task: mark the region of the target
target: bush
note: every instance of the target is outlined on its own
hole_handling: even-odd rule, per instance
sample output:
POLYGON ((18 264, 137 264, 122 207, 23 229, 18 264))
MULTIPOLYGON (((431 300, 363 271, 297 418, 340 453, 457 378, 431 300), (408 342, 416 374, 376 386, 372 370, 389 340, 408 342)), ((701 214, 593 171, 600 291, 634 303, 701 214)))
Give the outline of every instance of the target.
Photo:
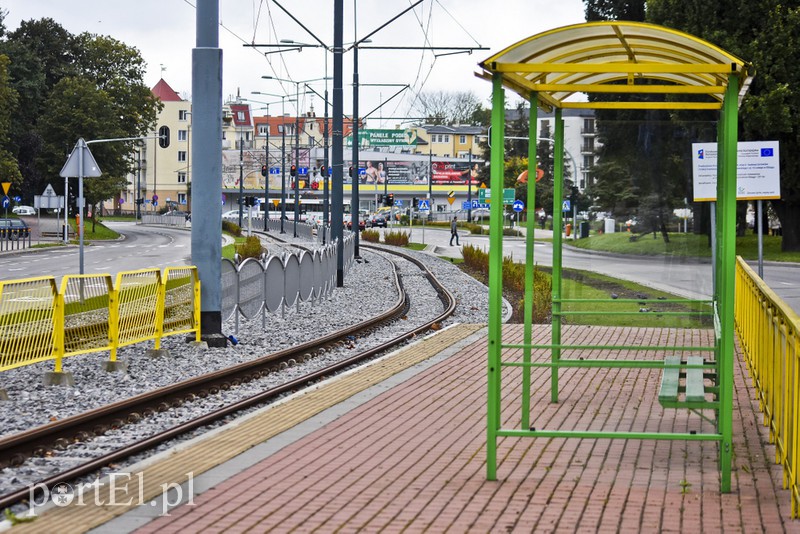
MULTIPOLYGON (((540 272, 534 265, 533 312, 533 323, 541 323, 547 320, 551 307, 551 300, 552 280, 550 275, 540 272)), ((525 287, 525 276, 526 268, 524 264, 515 263, 509 255, 503 259, 503 290, 516 293, 524 293, 525 287)), ((488 253, 471 245, 467 244, 462 247, 462 253, 465 265, 480 272, 488 279, 489 265, 489 257, 488 253)), ((524 297, 519 299, 519 303, 515 309, 515 315, 522 318, 524 307, 524 297)))
POLYGON ((376 243, 380 242, 380 233, 376 230, 363 230, 361 233, 361 237, 364 241, 369 242, 376 243))
POLYGON ((227 220, 222 220, 222 230, 227 232, 237 237, 240 237, 242 232, 240 227, 236 224, 232 222, 227 220))
MULTIPOLYGON (((471 234, 476 235, 480 235, 484 233, 484 228, 480 225, 472 223, 465 223, 458 225, 468 230, 471 234)), ((488 233, 488 228, 485 232, 488 233)))
POLYGON ((402 246, 407 246, 409 242, 409 233, 402 231, 391 231, 384 234, 384 239, 385 243, 389 245, 402 246))
POLYGON ((248 236, 244 242, 237 246, 236 252, 241 258, 243 260, 247 258, 260 258, 262 253, 266 251, 265 250, 259 238, 255 236, 248 236))

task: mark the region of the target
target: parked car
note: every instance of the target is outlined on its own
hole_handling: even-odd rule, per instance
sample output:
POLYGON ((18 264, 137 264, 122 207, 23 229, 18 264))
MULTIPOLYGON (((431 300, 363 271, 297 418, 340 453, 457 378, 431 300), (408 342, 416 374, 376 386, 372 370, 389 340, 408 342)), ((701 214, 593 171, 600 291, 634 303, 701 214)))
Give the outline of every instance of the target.
POLYGON ((26 238, 30 236, 30 228, 22 219, 8 218, 0 218, 0 239, 7 239, 15 241, 21 238, 26 238))
POLYGON ((31 206, 19 205, 12 208, 12 213, 19 215, 35 215, 36 213, 35 209, 31 206))
MULTIPOLYGON (((344 225, 347 229, 352 231, 352 219, 351 215, 344 215, 344 225)), ((363 230, 367 227, 364 218, 360 217, 358 222, 359 230, 363 230)))
POLYGON ((382 214, 376 213, 369 218, 367 222, 367 226, 374 228, 375 227, 381 227, 386 228, 388 225, 388 221, 387 216, 382 214))

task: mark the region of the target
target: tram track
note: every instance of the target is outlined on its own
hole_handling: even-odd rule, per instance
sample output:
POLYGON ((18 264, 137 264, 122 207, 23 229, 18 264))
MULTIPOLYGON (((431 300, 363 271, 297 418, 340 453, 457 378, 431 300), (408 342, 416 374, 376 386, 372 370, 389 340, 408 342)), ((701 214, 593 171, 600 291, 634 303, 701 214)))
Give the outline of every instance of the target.
MULTIPOLYGON (((353 339, 392 321, 399 321, 407 313, 410 303, 396 265, 393 270, 398 299, 386 311, 358 324, 298 345, 237 365, 190 379, 0 439, 0 466, 17 466, 28 458, 48 456, 51 451, 65 448, 77 442, 83 442, 105 434, 109 430, 136 423, 158 412, 163 412, 255 380, 308 359, 333 346, 347 344, 353 339)), ((442 304, 442 312, 420 325, 410 327, 402 333, 318 370, 247 397, 126 445, 38 482, 37 488, 51 487, 92 473, 103 467, 146 450, 198 428, 211 424, 243 410, 269 402, 281 396, 301 389, 369 359, 435 327, 455 311, 455 298, 420 260, 398 251, 390 253, 416 265, 434 288, 442 304)), ((0 496, 0 509, 32 497, 28 487, 0 496)), ((389 253, 385 249, 366 247, 378 253, 389 253)))

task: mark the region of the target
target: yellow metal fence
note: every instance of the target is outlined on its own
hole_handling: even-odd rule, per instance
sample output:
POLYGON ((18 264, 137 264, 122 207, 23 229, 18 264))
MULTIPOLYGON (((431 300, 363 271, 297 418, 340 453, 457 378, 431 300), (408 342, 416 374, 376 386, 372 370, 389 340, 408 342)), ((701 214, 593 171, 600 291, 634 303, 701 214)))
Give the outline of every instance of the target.
POLYGON ((41 277, 0 282, 0 371, 51 359, 55 361, 55 372, 61 372, 63 357, 92 352, 109 351, 111 361, 116 360, 118 347, 154 339, 156 349, 160 348, 161 337, 191 332, 200 341, 200 284, 196 267, 165 268, 163 275, 159 269, 120 272, 113 285, 110 274, 64 276, 59 290, 53 277, 41 277))
POLYGON ((765 425, 769 428, 770 442, 776 444, 776 462, 783 467, 783 485, 790 490, 792 517, 797 518, 800 508, 800 491, 798 473, 800 466, 800 366, 797 361, 800 354, 800 317, 773 292, 742 259, 737 257, 735 318, 737 332, 757 394, 765 425))

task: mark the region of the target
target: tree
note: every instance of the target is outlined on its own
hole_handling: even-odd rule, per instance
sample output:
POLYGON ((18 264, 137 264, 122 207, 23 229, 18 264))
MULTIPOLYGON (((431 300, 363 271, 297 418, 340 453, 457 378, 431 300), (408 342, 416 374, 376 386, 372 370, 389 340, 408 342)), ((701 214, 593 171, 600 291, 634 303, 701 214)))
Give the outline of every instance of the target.
POLYGON ((12 122, 12 113, 17 101, 18 96, 15 90, 10 86, 8 73, 9 57, 0 54, 0 176, 4 182, 11 182, 15 190, 22 191, 22 177, 15 157, 6 147, 8 143, 12 122))
POLYGON ((488 117, 477 96, 471 92, 453 92, 441 91, 420 92, 411 106, 411 113, 417 116, 424 116, 427 123, 435 125, 472 124, 488 124, 481 121, 487 121, 488 117))
POLYGON ((756 74, 740 109, 740 141, 777 140, 780 144, 781 186, 781 199, 770 201, 782 225, 782 250, 787 251, 800 251, 800 138, 796 133, 796 126, 800 121, 800 71, 796 67, 800 61, 800 8, 794 3, 783 3, 770 0, 739 0, 696 2, 687 3, 680 0, 652 0, 648 4, 648 17, 650 21, 684 31, 702 38, 755 65, 756 74))

